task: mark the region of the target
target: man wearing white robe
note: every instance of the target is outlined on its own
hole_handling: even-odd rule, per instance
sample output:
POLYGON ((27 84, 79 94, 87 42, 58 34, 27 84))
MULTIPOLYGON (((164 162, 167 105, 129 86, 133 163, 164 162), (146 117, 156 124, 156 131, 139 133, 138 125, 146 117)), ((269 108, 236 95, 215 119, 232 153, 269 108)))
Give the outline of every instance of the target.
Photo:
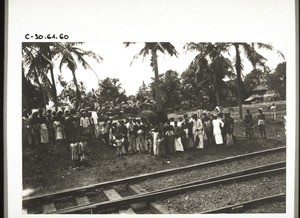
POLYGON ((224 124, 222 120, 217 118, 217 115, 214 115, 214 118, 212 122, 213 128, 213 132, 215 139, 215 143, 218 145, 223 144, 223 139, 221 129, 222 126, 223 128, 224 124))

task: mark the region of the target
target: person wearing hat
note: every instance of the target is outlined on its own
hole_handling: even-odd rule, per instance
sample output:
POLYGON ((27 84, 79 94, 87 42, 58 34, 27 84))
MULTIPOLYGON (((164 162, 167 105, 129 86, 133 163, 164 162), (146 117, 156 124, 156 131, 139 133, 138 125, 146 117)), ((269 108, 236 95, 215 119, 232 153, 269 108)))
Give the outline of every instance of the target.
POLYGON ((260 132, 261 136, 266 139, 265 123, 265 114, 263 114, 263 112, 262 108, 259 108, 258 113, 259 111, 258 118, 258 125, 260 132))

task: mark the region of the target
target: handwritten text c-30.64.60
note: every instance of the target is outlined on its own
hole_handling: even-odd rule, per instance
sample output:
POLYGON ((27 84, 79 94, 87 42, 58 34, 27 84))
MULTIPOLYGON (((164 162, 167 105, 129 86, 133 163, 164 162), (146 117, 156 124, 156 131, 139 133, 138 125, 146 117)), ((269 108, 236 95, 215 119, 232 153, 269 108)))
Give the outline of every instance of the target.
POLYGON ((30 34, 28 33, 25 35, 25 39, 30 40, 30 39, 35 40, 51 40, 56 39, 65 40, 69 39, 69 35, 61 33, 62 34, 30 34))

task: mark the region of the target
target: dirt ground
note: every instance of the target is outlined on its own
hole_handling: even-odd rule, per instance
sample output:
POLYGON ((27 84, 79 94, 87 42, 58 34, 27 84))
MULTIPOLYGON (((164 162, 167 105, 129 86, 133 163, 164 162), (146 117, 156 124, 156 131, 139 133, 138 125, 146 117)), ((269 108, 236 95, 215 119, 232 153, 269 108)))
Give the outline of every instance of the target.
POLYGON ((168 157, 160 158, 146 154, 133 154, 124 156, 124 159, 120 159, 115 155, 116 151, 114 147, 109 147, 99 140, 89 141, 89 165, 84 167, 74 168, 72 163, 70 151, 68 145, 60 145, 55 147, 51 153, 39 150, 35 148, 23 148, 23 197, 34 196, 61 191, 61 190, 84 186, 106 181, 109 181, 122 178, 171 168, 175 168, 187 165, 204 162, 250 152, 276 147, 285 146, 285 132, 283 120, 280 119, 276 121, 267 120, 266 125, 267 139, 261 139, 256 128, 254 127, 255 138, 251 141, 245 139, 244 129, 241 121, 236 121, 235 126, 236 144, 232 149, 225 146, 208 146, 201 150, 196 150, 180 152, 168 157))

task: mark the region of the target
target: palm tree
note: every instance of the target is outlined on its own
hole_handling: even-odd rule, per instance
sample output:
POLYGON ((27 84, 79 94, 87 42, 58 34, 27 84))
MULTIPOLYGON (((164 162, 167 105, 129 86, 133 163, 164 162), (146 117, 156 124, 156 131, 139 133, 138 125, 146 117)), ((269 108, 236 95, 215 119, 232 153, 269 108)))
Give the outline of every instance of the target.
MULTIPOLYGON (((54 55, 53 48, 55 47, 55 43, 24 43, 22 48, 23 52, 23 56, 25 65, 29 67, 28 71, 27 76, 34 79, 38 86, 42 88, 42 85, 49 92, 52 97, 55 106, 56 112, 58 108, 57 95, 56 85, 54 80, 53 63, 53 59, 54 55), (47 75, 50 70, 51 83, 47 75)), ((45 95, 45 90, 43 89, 44 96, 45 95)))
POLYGON ((23 72, 25 76, 25 67, 28 68, 28 73, 27 71, 26 77, 33 81, 39 88, 40 91, 42 95, 42 100, 41 104, 43 108, 46 108, 47 100, 47 96, 45 88, 47 82, 47 77, 45 74, 45 59, 42 57, 41 52, 37 43, 23 43, 22 48, 22 52, 23 62, 22 60, 23 68, 23 72))
MULTIPOLYGON (((243 99, 241 91, 242 74, 241 72, 243 68, 243 63, 241 58, 242 50, 245 57, 252 65, 255 69, 258 66, 264 66, 266 59, 255 50, 255 46, 259 49, 275 50, 270 44, 260 43, 214 43, 216 44, 208 43, 188 43, 186 46, 188 50, 198 50, 202 56, 208 55, 213 59, 221 55, 225 52, 230 54, 230 49, 233 47, 235 51, 235 62, 234 64, 237 78, 236 80, 236 84, 238 95, 239 116, 241 120, 243 118, 242 111, 242 107, 243 99), (216 47, 213 49, 214 45, 216 47)), ((283 55, 280 51, 276 51, 280 56, 284 59, 283 55)))
MULTIPOLYGON (((146 43, 139 53, 133 57, 133 61, 134 60, 141 56, 144 58, 149 55, 151 56, 151 66, 154 72, 155 78, 156 102, 157 111, 162 111, 162 106, 161 91, 159 85, 159 76, 157 58, 158 58, 157 53, 159 51, 163 53, 163 54, 167 53, 171 56, 178 56, 178 53, 175 48, 171 43, 165 42, 151 42, 147 43, 146 43)), ((126 48, 132 44, 136 44, 133 42, 126 42, 124 44, 126 48)))
MULTIPOLYGON (((241 76, 241 72, 243 68, 243 64, 241 58, 241 51, 243 51, 245 55, 245 57, 252 65, 254 69, 258 66, 264 66, 264 64, 266 60, 266 58, 261 55, 255 50, 255 46, 256 46, 260 49, 261 48, 269 50, 274 50, 274 49, 271 45, 262 43, 228 43, 228 45, 233 46, 235 50, 235 67, 237 78, 236 83, 238 95, 239 116, 241 120, 243 117, 242 110, 242 106, 243 100, 241 90, 241 80, 242 82, 241 76)), ((278 51, 276 51, 280 54, 281 54, 284 59, 284 56, 278 51)))
POLYGON ((196 74, 204 70, 205 71, 213 74, 213 87, 214 93, 216 100, 217 105, 221 105, 220 92, 221 92, 220 85, 220 81, 226 76, 232 76, 230 72, 232 67, 230 60, 228 58, 224 57, 223 53, 227 51, 228 47, 225 43, 187 43, 184 48, 191 51, 198 51, 199 53, 195 58, 193 62, 192 62, 197 68, 196 74))
POLYGON ((62 71, 62 67, 66 64, 68 68, 69 68, 71 72, 73 77, 73 81, 76 89, 76 95, 77 100, 75 106, 77 110, 81 103, 81 96, 77 79, 75 72, 78 67, 78 63, 82 65, 84 69, 89 69, 93 71, 99 82, 99 79, 97 75, 86 60, 85 57, 90 57, 95 60, 99 63, 103 60, 103 58, 91 51, 86 51, 81 48, 77 47, 79 45, 84 43, 78 42, 68 42, 66 43, 59 43, 57 47, 58 51, 57 54, 62 57, 60 63, 59 67, 60 71, 62 71))

